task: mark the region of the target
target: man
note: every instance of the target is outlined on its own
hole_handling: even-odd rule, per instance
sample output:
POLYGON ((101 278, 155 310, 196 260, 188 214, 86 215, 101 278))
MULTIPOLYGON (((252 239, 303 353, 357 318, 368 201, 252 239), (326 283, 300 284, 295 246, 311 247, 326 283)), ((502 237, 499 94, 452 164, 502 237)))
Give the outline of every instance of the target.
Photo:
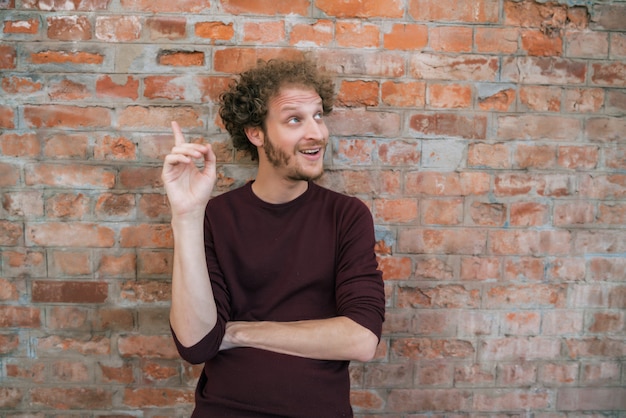
POLYGON ((273 60, 246 71, 221 97, 220 114, 236 148, 249 151, 260 162, 255 180, 233 191, 211 198, 216 178, 216 159, 210 145, 186 143, 176 122, 172 123, 176 144, 165 159, 162 176, 171 207, 174 238, 174 258, 170 320, 174 340, 182 357, 192 363, 206 363, 198 383, 193 417, 352 417, 348 368, 349 360, 368 361, 375 355, 384 316, 384 293, 381 273, 377 270, 372 219, 367 207, 357 199, 328 190, 312 182, 323 174, 323 160, 329 134, 323 117, 332 111, 334 88, 332 81, 319 73, 311 62, 273 60), (205 166, 199 170, 193 161, 203 158, 205 166))

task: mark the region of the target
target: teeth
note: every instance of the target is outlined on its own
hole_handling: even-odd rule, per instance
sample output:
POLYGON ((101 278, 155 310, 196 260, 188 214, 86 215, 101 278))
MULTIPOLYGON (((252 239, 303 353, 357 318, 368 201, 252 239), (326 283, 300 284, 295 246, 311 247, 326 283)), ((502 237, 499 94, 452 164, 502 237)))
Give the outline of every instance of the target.
POLYGON ((307 154, 315 154, 320 150, 303 150, 300 152, 307 154))

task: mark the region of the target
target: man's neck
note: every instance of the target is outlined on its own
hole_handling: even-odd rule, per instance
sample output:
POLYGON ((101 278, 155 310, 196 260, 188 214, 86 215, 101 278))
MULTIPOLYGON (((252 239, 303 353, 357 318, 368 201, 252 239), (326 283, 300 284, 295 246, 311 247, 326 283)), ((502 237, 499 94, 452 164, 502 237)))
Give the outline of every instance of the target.
POLYGON ((258 198, 268 203, 275 204, 280 204, 289 202, 297 198, 307 191, 308 187, 308 182, 303 180, 297 181, 285 179, 267 178, 269 177, 265 176, 259 174, 252 185, 252 190, 258 198))

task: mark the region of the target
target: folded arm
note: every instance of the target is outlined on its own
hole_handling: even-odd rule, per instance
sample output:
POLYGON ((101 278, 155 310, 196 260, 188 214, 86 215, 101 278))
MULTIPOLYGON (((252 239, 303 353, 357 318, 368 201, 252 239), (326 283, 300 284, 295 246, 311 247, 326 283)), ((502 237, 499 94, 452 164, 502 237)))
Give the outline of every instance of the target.
POLYGON ((251 322, 229 322, 226 327, 226 331, 221 349, 228 349, 238 347, 251 347, 291 355, 322 360, 345 360, 368 361, 374 357, 378 343, 378 337, 371 331, 347 317, 341 316, 335 318, 289 322, 273 322, 269 321, 251 322))

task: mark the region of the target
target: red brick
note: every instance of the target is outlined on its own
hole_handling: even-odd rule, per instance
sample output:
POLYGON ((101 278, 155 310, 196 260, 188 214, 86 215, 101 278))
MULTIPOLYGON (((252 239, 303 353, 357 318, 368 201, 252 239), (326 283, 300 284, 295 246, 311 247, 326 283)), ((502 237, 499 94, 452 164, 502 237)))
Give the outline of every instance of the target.
POLYGON ((36 223, 32 224, 28 224, 26 230, 27 242, 33 245, 71 247, 109 247, 113 245, 115 241, 115 236, 114 231, 107 227, 94 224, 84 223, 36 223))
POLYGON ((614 203, 616 204, 600 204, 598 208, 597 223, 603 224, 614 225, 620 225, 626 223, 626 205, 624 204, 614 203))
POLYGON ((559 388, 557 395, 556 406, 558 410, 567 411, 579 411, 618 410, 626 410, 626 389, 617 387, 615 388, 559 388))
POLYGON ((521 43, 522 49, 532 56, 561 56, 563 53, 563 41, 561 37, 556 37, 538 30, 522 30, 521 35, 521 43))
POLYGON ((95 213, 100 219, 127 219, 133 215, 135 207, 135 196, 131 194, 111 194, 107 193, 100 196, 96 202, 95 213))
POLYGON ((472 27, 446 26, 438 26, 429 29, 430 46, 434 51, 451 52, 472 52, 472 27))
POLYGON ((416 199, 376 199, 374 202, 374 210, 376 219, 383 222, 396 223, 407 223, 412 222, 417 219, 418 211, 418 205, 416 199))
POLYGON ((81 250, 75 251, 53 251, 49 252, 49 271, 56 277, 57 275, 61 276, 65 275, 70 276, 74 276, 87 275, 92 272, 90 252, 81 250))
POLYGON ((176 3, 166 0, 120 0, 120 4, 123 9, 131 11, 161 13, 198 13, 209 9, 211 2, 208 0, 183 0, 175 2, 176 3))
POLYGON ((169 335, 161 336, 129 335, 118 338, 118 348, 119 352, 122 357, 156 358, 169 359, 175 359, 179 357, 175 346, 169 335))
POLYGON ((572 57, 577 57, 599 59, 604 59, 608 58, 609 46, 609 42, 608 33, 585 31, 568 31, 565 38, 567 45, 567 56, 572 57))
POLYGON ((282 21, 278 22, 245 22, 243 30, 244 34, 243 38, 244 42, 252 42, 258 44, 275 44, 284 42, 286 37, 285 23, 282 21))
POLYGON ((548 224, 550 216, 550 209, 546 204, 538 202, 513 202, 510 207, 510 224, 513 226, 525 227, 536 226, 542 226, 548 224))
POLYGON ((375 148, 376 144, 373 140, 353 139, 340 139, 337 149, 337 158, 343 162, 350 164, 371 164, 372 158, 372 152, 375 148))
POLYGON ((595 85, 622 87, 626 84, 626 64, 619 62, 613 62, 611 63, 595 63, 591 65, 592 69, 591 80, 595 85))
POLYGON ((502 81, 516 82, 528 84, 576 85, 585 83, 587 72, 587 66, 586 62, 566 59, 558 57, 534 57, 507 57, 503 58, 501 72, 501 77, 502 81))
POLYGON ((626 243, 622 238, 620 231, 612 230, 605 231, 603 230, 597 231, 591 230, 587 230, 576 235, 576 238, 573 244, 577 253, 615 253, 619 253, 626 250, 626 243))
POLYGON ((469 4, 465 2, 457 0, 439 0, 436 2, 425 0, 411 0, 409 3, 409 13, 415 20, 422 21, 452 21, 472 23, 494 23, 498 21, 499 13, 499 8, 498 3, 491 0, 478 0, 469 4))
POLYGON ((499 364, 498 379, 500 384, 506 386, 529 386, 536 382, 537 376, 537 367, 535 364, 523 363, 518 363, 514 364, 499 364))
POLYGON ((507 410, 512 411, 541 410, 548 408, 551 404, 551 399, 549 391, 545 390, 534 390, 518 389, 516 390, 486 390, 475 394, 473 400, 473 408, 478 411, 484 411, 482 412, 507 410))
POLYGON ((65 187, 78 187, 88 185, 101 188, 112 188, 115 183, 115 173, 106 168, 89 165, 85 165, 67 166, 51 164, 43 164, 27 166, 25 182, 28 185, 43 185, 65 187))
POLYGON ((428 43, 428 29, 426 25, 406 24, 394 24, 389 33, 385 33, 383 37, 383 44, 386 50, 422 50, 428 43))
POLYGON ((501 332, 506 335, 539 335, 540 333, 541 316, 536 312, 530 312, 520 311, 518 312, 510 312, 504 315, 501 327, 501 332))
POLYGON ((63 11, 70 11, 74 10, 85 11, 107 10, 111 1, 112 0, 82 0, 76 1, 76 0, 69 2, 62 0, 49 0, 45 1, 35 0, 24 0, 22 3, 22 7, 28 9, 63 11))
POLYGON ((39 20, 34 18, 30 19, 14 20, 7 20, 4 22, 4 26, 3 33, 20 34, 37 34, 39 30, 39 20))
POLYGON ((86 158, 89 138, 83 134, 73 134, 65 133, 63 134, 55 134, 44 139, 44 155, 48 158, 52 159, 75 158, 86 158))
POLYGON ((184 106, 170 107, 154 107, 130 106, 120 110, 118 121, 119 126, 123 128, 150 128, 169 129, 172 121, 177 121, 182 128, 202 127, 202 120, 198 110, 191 107, 184 106))
POLYGON ((146 19, 146 27, 149 32, 150 40, 156 40, 165 39, 172 40, 183 39, 186 34, 186 25, 187 21, 185 17, 167 16, 156 16, 146 19))
POLYGON ((23 242, 23 232, 22 234, 23 226, 21 223, 17 223, 8 221, 0 221, 0 245, 7 246, 16 246, 23 242))
POLYGON ((104 282, 57 281, 35 281, 32 285, 32 298, 33 302, 46 303, 102 303, 106 301, 108 297, 108 285, 104 282))
POLYGON ((46 258, 44 252, 39 250, 31 250, 17 249, 15 250, 5 250, 3 254, 4 271, 7 276, 12 277, 25 277, 25 275, 39 277, 46 275, 46 258))
POLYGON ((0 44, 0 69, 12 69, 16 68, 17 60, 17 55, 15 47, 8 45, 4 45, 0 44))
POLYGON ((94 158, 100 160, 136 160, 137 157, 136 152, 136 146, 132 141, 125 137, 121 136, 113 136, 105 135, 101 138, 98 138, 94 149, 94 158))
POLYGON ((552 145, 531 145, 519 144, 514 154, 514 160, 518 168, 525 169, 547 169, 552 168, 556 165, 557 153, 557 147, 552 145))
POLYGON ((392 141, 388 143, 380 143, 378 149, 378 156, 383 163, 395 166, 407 165, 412 166, 419 164, 421 156, 418 143, 407 141, 398 140, 396 141, 392 141))
POLYGON ((483 81, 496 81, 499 68, 499 64, 497 59, 493 57, 478 55, 443 55, 426 53, 412 55, 409 59, 410 73, 413 78, 420 80, 435 80, 458 81, 462 80, 483 81))
POLYGON ((604 104, 604 90, 600 89, 591 88, 589 89, 570 89, 565 91, 565 95, 563 103, 564 110, 573 113, 598 113, 604 104))
POLYGON ((19 408, 23 398, 25 396, 23 388, 9 387, 5 386, 5 387, 0 388, 0 407, 4 408, 15 409, 19 408))
POLYGON ((431 108, 469 108, 472 104, 472 89, 469 85, 453 84, 442 84, 430 83, 428 89, 428 103, 431 108))
POLYGON ((471 167, 482 167, 500 169, 511 167, 510 149, 507 145, 503 144, 474 143, 469 146, 468 151, 467 164, 471 167))
POLYGON ((515 28, 477 27, 475 30, 474 40, 475 44, 476 52, 483 53, 496 53, 511 54, 517 52, 518 46, 519 29, 515 28))
POLYGON ((500 258, 494 257, 463 257, 461 263, 460 278, 463 280, 479 281, 488 280, 497 280, 501 278, 502 263, 500 258))
POLYGON ((93 96, 85 84, 75 81, 66 79, 50 85, 48 95, 52 101, 78 101, 91 98, 93 96))
POLYGON ((407 173, 405 183, 405 194, 409 196, 411 195, 424 194, 435 196, 465 196, 473 194, 478 195, 487 193, 490 189, 489 184, 490 178, 483 173, 475 173, 471 172, 463 173, 416 172, 407 173))
POLYGON ((457 389, 392 389, 389 393, 387 401, 389 410, 393 412, 444 411, 450 411, 469 410, 471 407, 471 392, 467 390, 457 389))
POLYGON ((25 106, 24 111, 24 117, 26 122, 29 127, 42 128, 51 128, 55 127, 68 128, 101 128, 110 126, 111 122, 111 113, 109 109, 98 107, 82 107, 66 105, 43 105, 39 106, 25 106))
POLYGON ((486 116, 480 115, 469 115, 465 116, 461 114, 451 113, 423 113, 421 114, 413 114, 410 118, 409 124, 411 129, 416 132, 425 135, 439 137, 441 136, 446 137, 458 137, 468 139, 486 139, 487 121, 486 116))
POLYGON ((512 281, 520 280, 527 281, 532 281, 536 282, 544 279, 545 262, 541 259, 532 257, 517 257, 512 259, 510 258, 506 260, 504 267, 504 276, 505 280, 512 281))
POLYGON ((499 139, 533 139, 537 140, 546 139, 562 141, 572 141, 579 137, 582 128, 580 119, 571 117, 551 116, 553 115, 546 116, 531 114, 523 114, 525 115, 507 116, 497 116, 497 134, 499 139))
POLYGON ((129 384, 134 383, 133 368, 131 364, 127 364, 120 366, 110 366, 100 363, 99 362, 99 367, 102 374, 103 379, 102 379, 104 383, 116 383, 129 384))
POLYGON ((341 81, 340 89, 337 96, 337 101, 340 106, 345 106, 349 107, 356 106, 376 106, 378 103, 378 96, 379 86, 378 82, 372 81, 361 81, 363 80, 349 81, 341 81))
POLYGON ((454 371, 454 380, 456 386, 473 386, 471 387, 490 385, 495 381, 495 371, 487 369, 486 371, 482 365, 475 364, 473 365, 468 365, 456 367, 454 371))
POLYGON ((88 320, 88 310, 77 306, 54 306, 49 311, 46 318, 47 326, 52 329, 61 330, 80 330, 84 331, 88 330, 91 324, 88 320))
POLYGON ((172 248, 173 244, 173 236, 169 225, 151 224, 143 224, 121 229, 120 245, 123 247, 160 248, 172 248))
POLYGON ((442 285, 437 287, 427 288, 410 287, 408 286, 398 288, 398 292, 396 306, 399 308, 458 308, 478 308, 480 296, 478 290, 473 290, 457 285, 452 285, 446 286, 442 285))
POLYGON ((192 391, 181 389, 159 388, 125 388, 124 393, 123 404, 135 408, 158 407, 180 407, 185 404, 193 404, 194 398, 192 391))
POLYGON ((50 219, 61 219, 65 220, 74 219, 78 220, 83 218, 89 211, 91 200, 85 195, 80 193, 76 194, 72 193, 58 193, 45 200, 46 216, 50 219))
POLYGON ((105 388, 91 388, 87 387, 71 388, 62 388, 56 387, 52 388, 40 387, 36 387, 30 390, 30 394, 33 404, 40 407, 46 407, 56 409, 82 409, 86 408, 103 409, 109 408, 113 400, 113 394, 105 388))
POLYGON ((588 139, 592 141, 609 142, 615 142, 620 141, 624 138, 621 133, 626 129, 626 121, 624 118, 616 117, 594 117, 587 120, 585 134, 588 139))
POLYGON ((616 362, 607 362, 609 361, 597 364, 585 364, 581 372, 581 382, 584 384, 588 384, 596 386, 605 385, 613 385, 618 386, 620 374, 620 365, 616 362))
POLYGON ((370 17, 383 18, 399 18, 403 16, 404 8, 403 2, 399 0, 366 0, 362 1, 356 0, 349 0, 341 2, 337 2, 332 0, 316 0, 315 5, 318 9, 322 10, 325 14, 339 18, 366 18, 370 17))
POLYGON ((47 18, 47 37, 52 40, 69 41, 81 41, 90 40, 92 37, 92 24, 86 16, 53 16, 47 18))
POLYGON ((371 410, 382 410, 384 405, 384 401, 381 396, 377 391, 371 390, 355 390, 353 389, 350 394, 350 402, 352 406, 356 409, 371 410))
POLYGON ((170 276, 171 272, 173 256, 171 252, 145 250, 138 253, 138 276, 144 276, 148 275, 152 276, 156 275, 163 276, 170 276))
POLYGON ((76 51, 71 52, 65 51, 57 51, 50 50, 30 54, 30 59, 33 64, 65 64, 88 65, 101 65, 104 61, 104 56, 100 54, 96 53, 76 51))
POLYGON ((121 170, 120 175, 120 184, 126 188, 132 189, 149 188, 157 188, 162 187, 162 180, 160 176, 160 168, 152 167, 129 167, 121 170))
POLYGON ((170 210, 168 201, 166 196, 159 194, 143 194, 140 198, 138 205, 138 208, 142 217, 150 219, 159 219, 164 220, 170 216, 170 210))
POLYGON ((267 49, 259 48, 227 48, 225 49, 219 49, 214 52, 213 65, 215 71, 230 74, 237 74, 255 65, 259 59, 264 60, 281 57, 287 59, 297 59, 303 56, 302 52, 291 49, 271 48, 267 49))
POLYGON ((448 199, 444 200, 440 199, 425 199, 421 201, 422 225, 458 225, 462 222, 463 210, 463 199, 459 198, 454 199, 448 199))
POLYGON ((474 225, 489 226, 503 226, 506 220, 506 206, 500 203, 477 202, 473 202, 469 208, 469 215, 474 225))
POLYGON ((0 128, 11 129, 15 128, 15 110, 7 106, 0 106, 0 128))
POLYGON ((36 81, 32 78, 24 77, 12 76, 1 78, 1 87, 7 94, 16 95, 25 95, 34 93, 38 92, 42 90, 43 85, 40 81, 36 81))
POLYGON ((553 285, 534 284, 526 285, 494 286, 486 292, 483 303, 484 307, 493 309, 514 308, 535 308, 542 307, 561 308, 565 306, 566 294, 566 287, 563 285, 553 285))
POLYGON ((380 136, 392 138, 397 136, 400 131, 400 115, 394 112, 374 112, 361 108, 355 109, 335 109, 327 121, 330 131, 337 135, 355 135, 380 136))
POLYGON ((609 30, 622 31, 624 28, 623 22, 626 21, 626 6, 622 4, 594 4, 593 7, 592 29, 605 29, 609 30))
POLYGON ((320 19, 311 24, 295 24, 290 28, 289 41, 291 45, 300 46, 308 46, 312 45, 319 46, 327 46, 333 42, 333 30, 334 26, 332 21, 320 19))
POLYGON ((154 280, 147 281, 135 281, 125 282, 120 286, 121 290, 120 298, 135 302, 153 303, 156 302, 170 301, 171 291, 171 286, 170 282, 154 280))
POLYGON ((381 87, 381 98, 383 103, 390 106, 401 107, 423 108, 425 104, 426 83, 420 82, 405 82, 385 81, 381 87))
POLYGON ((205 62, 205 54, 201 51, 177 51, 170 50, 166 51, 160 51, 157 57, 157 62, 159 65, 180 67, 181 66, 185 67, 194 66, 203 66, 205 62))
POLYGON ((611 258, 593 257, 590 262, 590 272, 591 280, 596 281, 605 281, 609 282, 614 281, 619 281, 624 277, 626 277, 626 259, 622 258, 611 258))
POLYGON ((217 40, 231 40, 235 33, 232 23, 225 23, 217 21, 210 21, 208 22, 199 22, 194 25, 194 32, 197 37, 211 39, 213 42, 217 40))
POLYGON ((131 76, 127 76, 125 80, 122 78, 112 78, 108 74, 97 79, 96 84, 96 95, 99 97, 111 97, 126 98, 136 100, 138 96, 139 81, 131 76))
POLYGON ((142 24, 139 16, 132 16, 112 15, 110 16, 102 16, 96 18, 95 35, 97 39, 108 42, 129 42, 139 40, 141 35, 142 28, 142 24))
POLYGON ((346 21, 337 21, 335 29, 335 39, 338 45, 342 47, 367 48, 374 48, 379 46, 380 31, 378 26, 361 21, 356 22, 346 21))
POLYGON ((50 335, 52 336, 40 337, 36 342, 36 348, 39 355, 43 357, 58 355, 59 352, 64 352, 65 355, 74 354, 104 356, 110 355, 111 351, 111 339, 99 336, 89 338, 73 339, 69 337, 65 338, 57 335, 50 335))
POLYGON ((38 138, 33 133, 20 135, 11 133, 5 133, 0 135, 0 153, 5 156, 22 157, 36 157, 40 154, 41 148, 38 138))
POLYGON ((41 313, 39 309, 34 307, 10 306, 0 306, 0 327, 5 328, 37 328, 41 326, 41 313))
POLYGON ((480 97, 478 99, 478 105, 481 110, 505 111, 509 111, 514 105, 516 97, 516 91, 513 89, 504 89, 495 93, 490 96, 480 97))
POLYGON ((336 51, 330 50, 322 50, 316 51, 314 57, 321 65, 323 70, 333 73, 342 74, 346 76, 365 76, 380 77, 394 79, 400 78, 406 74, 405 58, 401 53, 385 51, 369 51, 363 49, 357 52, 345 52, 341 50, 336 51))
POLYGON ((556 358, 560 355, 560 340, 556 338, 551 338, 536 336, 523 336, 517 337, 491 338, 481 341, 479 349, 479 361, 513 361, 521 365, 528 361, 544 359, 549 360, 556 358))

